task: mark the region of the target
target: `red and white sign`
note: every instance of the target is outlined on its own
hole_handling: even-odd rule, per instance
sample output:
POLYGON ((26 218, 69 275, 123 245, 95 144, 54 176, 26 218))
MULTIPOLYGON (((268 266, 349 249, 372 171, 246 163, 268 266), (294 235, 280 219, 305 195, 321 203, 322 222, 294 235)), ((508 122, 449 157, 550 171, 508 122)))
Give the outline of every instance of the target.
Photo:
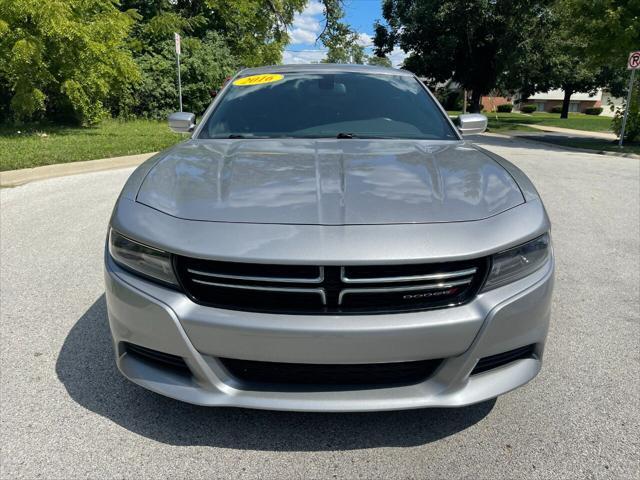
POLYGON ((630 52, 628 59, 628 63, 627 68, 630 70, 640 69, 640 51, 630 52))
POLYGON ((176 54, 180 55, 181 53, 181 38, 179 34, 178 33, 174 33, 175 43, 175 48, 176 54))

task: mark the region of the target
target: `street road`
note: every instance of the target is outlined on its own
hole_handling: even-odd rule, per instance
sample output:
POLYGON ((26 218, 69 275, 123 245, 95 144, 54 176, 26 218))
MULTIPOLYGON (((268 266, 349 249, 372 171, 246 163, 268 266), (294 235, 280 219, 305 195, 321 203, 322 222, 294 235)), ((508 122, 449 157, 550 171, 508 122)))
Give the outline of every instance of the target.
POLYGON ((553 222, 553 238, 557 259, 557 279, 551 329, 542 373, 527 386, 493 401, 466 408, 359 414, 315 414, 203 408, 180 403, 143 390, 120 377, 114 365, 106 317, 102 273, 103 244, 111 208, 130 169, 55 179, 1 191, 1 298, 1 478, 7 478, 375 478, 638 478, 640 467, 640 369, 639 160, 573 152, 541 144, 485 136, 479 143, 511 160, 532 177, 542 195, 553 222))

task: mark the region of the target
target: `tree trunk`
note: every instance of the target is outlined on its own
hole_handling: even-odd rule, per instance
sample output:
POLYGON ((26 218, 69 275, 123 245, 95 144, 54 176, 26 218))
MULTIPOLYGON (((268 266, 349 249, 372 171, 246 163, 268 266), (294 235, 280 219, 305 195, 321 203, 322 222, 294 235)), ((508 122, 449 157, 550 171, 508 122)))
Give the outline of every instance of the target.
POLYGON ((570 99, 573 92, 573 89, 569 87, 565 87, 567 88, 564 88, 564 95, 562 107, 562 110, 560 118, 565 119, 569 118, 568 117, 570 103, 570 99))
POLYGON ((480 105, 481 95, 479 91, 477 90, 472 90, 471 102, 469 106, 469 112, 474 113, 479 113, 480 111, 480 105))

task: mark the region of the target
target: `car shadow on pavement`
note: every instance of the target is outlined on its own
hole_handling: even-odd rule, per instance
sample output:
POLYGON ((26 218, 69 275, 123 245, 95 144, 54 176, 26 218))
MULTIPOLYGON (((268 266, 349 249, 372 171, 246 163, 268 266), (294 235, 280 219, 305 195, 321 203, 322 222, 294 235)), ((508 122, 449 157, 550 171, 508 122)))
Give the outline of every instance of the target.
POLYGON ((468 407, 453 409, 427 409, 391 412, 355 413, 311 413, 277 412, 245 409, 200 407, 173 400, 148 391, 126 380, 116 369, 107 318, 105 298, 103 293, 77 322, 66 337, 56 363, 56 373, 71 397, 80 405, 111 420, 131 432, 171 445, 200 445, 228 448, 273 451, 305 451, 357 449, 390 446, 412 446, 426 444, 462 431, 483 419, 493 408, 495 400, 468 407))

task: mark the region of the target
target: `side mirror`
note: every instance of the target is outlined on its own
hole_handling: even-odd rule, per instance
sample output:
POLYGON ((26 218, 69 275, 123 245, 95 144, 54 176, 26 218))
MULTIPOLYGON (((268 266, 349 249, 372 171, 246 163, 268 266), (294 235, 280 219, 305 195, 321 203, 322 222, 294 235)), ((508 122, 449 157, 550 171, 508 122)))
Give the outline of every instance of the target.
POLYGON ((478 134, 482 133, 486 130, 488 121, 487 117, 483 115, 479 114, 462 114, 457 117, 457 121, 458 129, 463 135, 478 134))
POLYGON ((195 127, 195 114, 186 112, 174 112, 168 116, 168 121, 170 129, 178 133, 190 133, 195 127))

